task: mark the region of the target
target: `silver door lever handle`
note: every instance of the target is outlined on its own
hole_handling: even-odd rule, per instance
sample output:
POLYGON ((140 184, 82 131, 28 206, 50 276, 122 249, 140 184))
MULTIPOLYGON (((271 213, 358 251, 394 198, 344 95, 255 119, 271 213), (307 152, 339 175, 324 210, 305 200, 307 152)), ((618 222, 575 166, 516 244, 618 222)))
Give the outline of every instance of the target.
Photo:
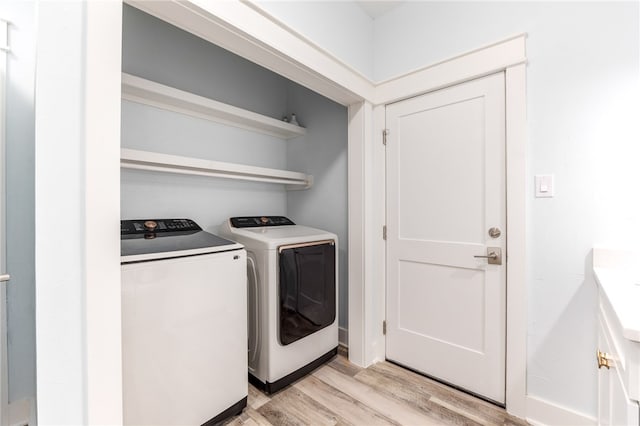
POLYGON ((498 257, 498 256, 495 252, 491 252, 487 255, 475 255, 474 258, 480 258, 497 259, 498 257))
POLYGON ((488 264, 497 265, 502 265, 502 252, 501 248, 497 247, 486 247, 487 255, 477 255, 473 258, 478 258, 487 259, 488 264))
POLYGON ((4 282, 9 281, 11 277, 10 276, 9 274, 2 274, 4 275, 0 275, 0 282, 4 282))

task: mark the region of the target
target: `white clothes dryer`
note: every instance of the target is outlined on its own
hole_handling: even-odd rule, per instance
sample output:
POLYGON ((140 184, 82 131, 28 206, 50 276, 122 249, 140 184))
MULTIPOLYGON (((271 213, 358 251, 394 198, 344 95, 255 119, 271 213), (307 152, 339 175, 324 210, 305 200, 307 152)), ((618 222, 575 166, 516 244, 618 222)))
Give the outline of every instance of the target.
POLYGON ((121 220, 123 403, 125 425, 213 425, 241 412, 247 403, 248 388, 246 372, 247 354, 246 252, 241 245, 206 232, 190 219, 121 220))
POLYGON ((249 379, 252 384, 267 393, 275 392, 310 372, 337 354, 338 342, 337 301, 338 263, 338 237, 333 233, 295 224, 284 216, 263 216, 259 217, 234 217, 223 223, 219 230, 220 234, 245 246, 247 253, 249 314, 248 321, 249 353, 249 379))

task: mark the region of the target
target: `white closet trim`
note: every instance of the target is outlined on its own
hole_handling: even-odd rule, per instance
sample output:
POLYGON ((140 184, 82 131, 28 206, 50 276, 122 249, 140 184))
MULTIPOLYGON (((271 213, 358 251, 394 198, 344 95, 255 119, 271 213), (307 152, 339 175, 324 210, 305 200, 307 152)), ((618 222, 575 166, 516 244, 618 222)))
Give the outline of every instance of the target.
POLYGON ((334 57, 328 55, 306 40, 301 38, 280 22, 259 9, 259 5, 242 1, 212 1, 208 0, 166 1, 124 0, 128 4, 219 46, 315 91, 345 106, 372 98, 374 88, 369 80, 352 70, 334 57))
MULTIPOLYGON (((6 263, 6 207, 5 203, 6 189, 5 173, 6 153, 6 105, 7 75, 7 54, 11 51, 8 40, 9 22, 0 17, 0 167, 3 171, 0 176, 0 274, 7 274, 6 263)), ((3 425, 8 424, 8 370, 7 335, 6 282, 0 282, 0 421, 3 425)))

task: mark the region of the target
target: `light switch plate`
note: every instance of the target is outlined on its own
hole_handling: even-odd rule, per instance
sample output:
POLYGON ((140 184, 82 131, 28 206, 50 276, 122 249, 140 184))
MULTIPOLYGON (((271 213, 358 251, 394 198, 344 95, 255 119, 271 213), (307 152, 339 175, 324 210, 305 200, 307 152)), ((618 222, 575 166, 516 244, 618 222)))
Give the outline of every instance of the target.
POLYGON ((555 193, 554 180, 554 175, 535 175, 535 198, 549 198, 554 197, 555 193))

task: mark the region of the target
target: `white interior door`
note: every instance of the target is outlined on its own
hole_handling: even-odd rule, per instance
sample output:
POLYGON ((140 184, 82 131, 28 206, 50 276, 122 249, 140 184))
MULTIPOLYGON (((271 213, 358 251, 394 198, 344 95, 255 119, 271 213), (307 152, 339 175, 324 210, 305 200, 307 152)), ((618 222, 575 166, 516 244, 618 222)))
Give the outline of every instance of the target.
POLYGON ((505 348, 506 304, 505 115, 504 74, 500 73, 390 105, 386 107, 387 143, 387 318, 386 358, 499 403, 505 402, 505 348), (489 259, 475 256, 487 256, 491 252, 502 253, 502 264, 489 264, 489 259))

